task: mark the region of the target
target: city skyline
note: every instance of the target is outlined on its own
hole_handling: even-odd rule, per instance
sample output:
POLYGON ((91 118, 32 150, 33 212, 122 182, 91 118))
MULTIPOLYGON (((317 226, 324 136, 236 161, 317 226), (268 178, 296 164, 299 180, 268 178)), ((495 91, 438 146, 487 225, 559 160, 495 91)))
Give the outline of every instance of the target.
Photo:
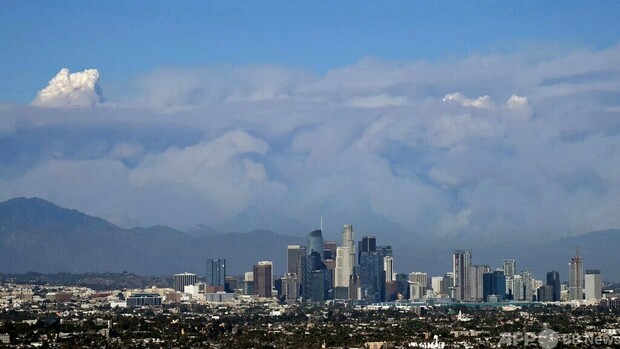
POLYGON ((0 317, 0 346, 18 347, 387 349, 392 348, 595 347, 620 345, 620 273, 618 251, 620 233, 620 2, 607 0, 552 2, 512 0, 440 1, 197 1, 65 1, 7 0, 0 7, 0 317))
MULTIPOLYGON (((458 302, 471 303, 492 303, 519 304, 525 302, 597 301, 603 298, 603 277, 600 269, 587 269, 584 278, 583 260, 578 251, 570 261, 566 281, 562 283, 560 273, 554 270, 546 271, 546 278, 537 279, 531 267, 521 267, 521 272, 517 273, 517 259, 504 259, 498 262, 499 268, 494 269, 492 265, 475 265, 471 250, 454 250, 452 256, 452 270, 442 275, 435 275, 422 271, 396 269, 391 245, 378 245, 376 236, 362 236, 358 242, 358 260, 351 252, 355 234, 353 224, 343 224, 341 244, 335 241, 323 241, 321 228, 308 233, 308 247, 303 245, 287 245, 287 272, 279 276, 273 272, 274 261, 261 261, 254 265, 253 271, 245 273, 243 284, 243 295, 266 298, 277 297, 280 301, 288 303, 322 303, 330 301, 350 301, 371 304, 398 301, 446 303, 458 302)), ((208 289, 209 285, 213 285, 212 278, 209 274, 209 266, 225 265, 225 259, 207 259, 206 292, 220 292, 235 293, 240 290, 237 276, 222 275, 226 280, 226 286, 218 289, 208 289), (228 282, 234 282, 235 288, 228 282)), ((175 289, 179 288, 177 279, 186 274, 175 274, 175 289)), ((196 276, 191 274, 195 282, 196 276)))

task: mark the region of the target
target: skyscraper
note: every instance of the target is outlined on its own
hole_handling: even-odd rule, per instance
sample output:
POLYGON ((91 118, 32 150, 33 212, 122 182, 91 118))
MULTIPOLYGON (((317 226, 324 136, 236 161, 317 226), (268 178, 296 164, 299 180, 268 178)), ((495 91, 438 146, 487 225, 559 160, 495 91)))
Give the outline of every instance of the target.
POLYGON ((253 295, 255 294, 254 289, 254 272, 245 272, 244 276, 243 289, 243 294, 246 295, 253 295))
POLYGON ((379 253, 375 251, 362 251, 360 257, 359 272, 361 287, 361 298, 371 303, 383 301, 385 288, 385 273, 383 269, 383 256, 379 253))
POLYGON ((307 254, 310 255, 314 252, 318 253, 320 256, 321 260, 323 260, 323 241, 322 230, 321 232, 320 228, 309 233, 308 238, 308 245, 307 254))
POLYGON ((437 295, 441 295, 444 289, 444 277, 442 276, 435 276, 431 278, 431 286, 434 294, 437 295))
POLYGON ((287 302, 293 302, 298 298, 299 294, 299 280, 297 274, 293 273, 286 273, 282 279, 282 295, 285 296, 287 302))
POLYGON ((324 241, 323 246, 323 259, 336 259, 336 255, 337 243, 336 241, 324 241))
POLYGON ((561 299, 561 285, 559 273, 556 271, 551 271, 547 273, 547 281, 546 285, 550 286, 551 295, 546 295, 547 300, 555 302, 559 302, 561 299))
POLYGON ((360 242, 359 240, 358 257, 358 264, 359 264, 361 257, 361 253, 364 252, 376 252, 376 238, 373 236, 364 236, 360 242))
POLYGON ((534 293, 533 288, 532 281, 533 283, 533 277, 531 269, 527 268, 526 268, 521 271, 521 275, 523 282, 523 299, 527 301, 532 301, 534 293))
POLYGON ((523 280, 521 275, 518 274, 513 276, 512 281, 512 286, 511 286, 513 293, 513 299, 516 300, 524 300, 524 293, 523 280))
POLYGON ((376 251, 380 253, 384 256, 388 256, 393 257, 393 251, 391 245, 377 245, 376 247, 376 251))
POLYGON ((355 264, 355 250, 354 235, 353 228, 351 224, 345 224, 343 228, 342 235, 342 246, 345 247, 349 247, 349 250, 351 254, 352 262, 351 260, 351 265, 354 266, 355 264))
POLYGON ((390 282, 393 281, 393 258, 390 256, 385 256, 384 259, 384 269, 386 280, 386 282, 390 282))
POLYGON ((305 249, 300 245, 287 245, 287 273, 292 273, 299 274, 300 267, 302 258, 306 253, 305 249))
POLYGON ((206 284, 210 286, 225 286, 226 278, 226 259, 207 259, 206 264, 206 284))
POLYGON ((454 286, 454 273, 452 272, 447 272, 444 276, 444 280, 443 285, 444 289, 442 290, 442 294, 446 294, 449 298, 455 299, 456 297, 456 290, 454 286))
POLYGON ((327 287, 331 287, 331 276, 326 266, 321 259, 321 254, 317 252, 313 252, 305 257, 302 266, 302 287, 301 285, 303 300, 306 301, 310 301, 321 302, 328 289, 324 289, 327 287), (317 271, 321 271, 320 275, 314 272, 317 271))
POLYGON ((348 287, 349 285, 350 276, 353 274, 353 268, 351 255, 349 246, 343 246, 337 248, 336 257, 335 282, 335 287, 348 287))
POLYGON ((422 286, 426 288, 428 284, 428 274, 424 272, 413 272, 409 273, 408 278, 409 281, 418 283, 422 286))
POLYGON ((457 301, 466 301, 471 300, 471 287, 470 280, 471 258, 471 252, 466 250, 455 250, 453 256, 453 267, 454 279, 455 297, 457 301))
POLYGON ((514 295, 513 288, 512 290, 513 284, 512 279, 514 278, 516 270, 516 261, 513 259, 504 259, 503 262, 503 268, 506 281, 506 289, 507 299, 514 299, 513 295, 514 295))
POLYGON ((490 266, 486 265, 472 265, 470 272, 470 284, 471 290, 470 292, 471 300, 482 301, 484 298, 483 281, 483 277, 484 273, 490 272, 490 266))
POLYGON ((423 297, 426 293, 428 282, 428 274, 423 272, 413 272, 408 274, 409 294, 411 300, 416 300, 423 297))
POLYGON ((261 261, 253 267, 254 293, 260 297, 265 297, 267 298, 272 296, 272 262, 268 261, 261 261))
POLYGON ((581 257, 577 254, 576 256, 572 258, 569 264, 569 300, 579 300, 583 299, 583 288, 584 284, 583 269, 583 262, 581 257))
POLYGON ((190 285, 194 285, 196 282, 196 274, 186 272, 186 273, 179 274, 175 274, 174 277, 174 287, 175 291, 183 292, 184 291, 184 287, 190 285))
POLYGON ((600 270, 586 270, 585 277, 585 298, 589 300, 597 300, 602 298, 602 279, 600 270))
POLYGON ((506 281, 505 276, 503 270, 497 270, 493 272, 487 272, 483 274, 483 301, 489 301, 489 296, 495 295, 499 301, 505 300, 506 291, 505 287, 506 285, 506 281))

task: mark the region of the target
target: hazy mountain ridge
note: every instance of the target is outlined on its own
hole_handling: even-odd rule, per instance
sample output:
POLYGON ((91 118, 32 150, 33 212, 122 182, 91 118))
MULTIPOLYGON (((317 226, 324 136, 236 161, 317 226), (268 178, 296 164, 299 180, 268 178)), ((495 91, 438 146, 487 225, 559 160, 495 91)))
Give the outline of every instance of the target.
MULTIPOLYGON (((186 271, 204 275, 206 258, 227 258, 229 274, 237 274, 251 270, 254 263, 261 260, 273 260, 276 273, 283 273, 286 266, 286 244, 305 243, 305 237, 278 234, 267 230, 257 230, 247 233, 221 233, 206 226, 187 233, 165 226, 140 227, 123 229, 103 219, 87 215, 76 210, 66 209, 39 198, 16 198, 0 203, 0 272, 19 273, 34 271, 47 273, 62 272, 118 272, 125 271, 146 275, 163 275, 186 271)), ((563 281, 567 279, 567 265, 577 246, 584 259, 584 269, 601 269, 605 279, 619 280, 617 247, 620 243, 620 230, 611 229, 540 243, 528 242, 492 245, 488 247, 458 246, 438 240, 427 240, 422 244, 413 237, 406 241, 387 241, 377 234, 378 244, 392 244, 395 257, 395 272, 425 271, 432 275, 441 275, 450 270, 451 250, 459 248, 472 248, 473 264, 489 264, 493 269, 501 266, 502 259, 513 258, 517 260, 517 269, 532 268, 537 278, 542 278, 548 270, 559 270, 563 281)))
POLYGON ((187 271, 204 275, 206 258, 227 258, 229 272, 238 273, 252 269, 252 265, 259 260, 273 260, 277 271, 285 266, 286 244, 299 243, 304 239, 262 231, 194 237, 172 228, 164 226, 124 229, 97 217, 92 217, 75 210, 65 209, 39 198, 16 198, 0 203, 0 272, 24 272, 33 271, 49 273, 65 271, 76 273, 94 271, 127 271, 145 275, 159 275, 187 271))

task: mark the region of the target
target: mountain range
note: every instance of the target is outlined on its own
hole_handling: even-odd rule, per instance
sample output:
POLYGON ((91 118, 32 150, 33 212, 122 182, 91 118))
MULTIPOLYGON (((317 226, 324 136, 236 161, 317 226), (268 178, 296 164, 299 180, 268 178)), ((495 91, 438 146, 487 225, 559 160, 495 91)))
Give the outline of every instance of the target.
MULTIPOLYGON (((64 272, 118 272, 125 271, 145 275, 168 275, 185 271, 204 275, 206 258, 226 258, 228 274, 238 274, 252 270, 252 265, 261 260, 273 261, 275 274, 285 273, 286 249, 288 244, 305 244, 305 236, 284 235, 265 230, 223 233, 205 225, 199 226, 185 232, 166 226, 139 227, 128 229, 119 227, 103 219, 85 214, 76 210, 63 208, 41 198, 15 198, 0 203, 0 273, 22 273, 32 271, 47 273, 64 272)), ((620 280, 620 259, 617 250, 620 245, 620 230, 612 229, 540 242, 536 241, 487 245, 477 244, 473 241, 454 241, 429 238, 421 239, 413 235, 409 239, 401 238, 397 241, 383 241, 377 236, 378 244, 392 244, 394 252, 394 269, 399 272, 425 271, 432 275, 442 275, 451 269, 451 254, 453 249, 472 249, 473 264, 489 264, 492 268, 501 266, 502 259, 512 258, 517 260, 517 269, 531 268, 537 278, 543 278, 548 270, 558 270, 563 280, 567 279, 568 263, 578 248, 586 269, 601 269, 604 280, 620 280)))

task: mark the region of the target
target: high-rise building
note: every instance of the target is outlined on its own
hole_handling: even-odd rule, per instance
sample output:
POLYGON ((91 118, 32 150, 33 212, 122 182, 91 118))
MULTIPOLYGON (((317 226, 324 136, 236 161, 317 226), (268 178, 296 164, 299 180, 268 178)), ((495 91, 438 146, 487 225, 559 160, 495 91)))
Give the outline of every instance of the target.
POLYGON ((393 258, 390 256, 385 256, 384 259, 384 269, 386 280, 386 282, 390 282, 393 281, 393 258))
POLYGON ((537 296, 537 300, 540 302, 551 302, 553 301, 553 297, 554 287, 551 285, 546 284, 538 288, 536 292, 537 296))
POLYGON ((206 264, 206 284, 210 286, 225 286, 226 278, 226 259, 207 259, 206 264))
POLYGON ((314 252, 318 253, 322 261, 324 259, 323 256, 323 241, 322 230, 321 232, 320 228, 309 233, 308 238, 308 244, 307 255, 309 255, 313 253, 314 252))
POLYGON ((483 274, 483 301, 488 302, 489 300, 489 296, 495 296, 498 301, 504 300, 506 295, 506 281, 505 276, 503 270, 497 270, 493 272, 487 272, 483 274))
POLYGON ((534 294, 533 285, 533 277, 531 269, 527 268, 526 268, 521 271, 521 275, 523 282, 523 299, 527 301, 532 301, 533 299, 534 294))
POLYGON ((294 273, 299 274, 301 267, 301 262, 303 258, 307 253, 306 252, 305 246, 296 244, 294 245, 287 245, 287 273, 294 273))
POLYGON ((358 257, 358 265, 361 259, 361 253, 364 252, 376 252, 376 238, 373 236, 364 236, 360 242, 359 240, 358 257))
POLYGON ((352 300, 361 300, 362 298, 361 278, 360 275, 358 275, 354 274, 353 276, 352 274, 349 283, 349 296, 348 298, 352 300))
POLYGON ((546 285, 551 286, 551 295, 547 294, 546 297, 547 301, 557 302, 561 301, 561 285, 559 273, 556 271, 551 271, 547 273, 547 280, 546 285))
POLYGON ((282 294, 285 298, 287 303, 294 302, 299 296, 299 281, 296 273, 286 273, 282 279, 282 294))
POLYGON ((600 270, 586 270, 585 277, 585 298, 589 300, 598 300, 602 298, 602 278, 600 270))
POLYGON ((410 300, 414 301, 418 300, 423 297, 424 297, 426 287, 421 284, 421 283, 417 282, 413 282, 409 281, 409 288, 410 300))
POLYGON ((454 286, 454 274, 453 272, 449 272, 444 275, 444 284, 443 282, 444 289, 442 290, 442 294, 446 294, 449 298, 456 299, 456 290, 454 286))
POLYGON ((353 274, 353 266, 352 264, 353 260, 351 255, 349 246, 343 246, 337 248, 336 257, 335 282, 335 287, 348 287, 349 285, 350 276, 353 274))
POLYGON ((268 261, 261 261, 253 267, 254 294, 263 297, 268 298, 272 296, 272 284, 273 280, 272 271, 272 262, 268 261))
POLYGON ((458 301, 467 301, 471 300, 471 286, 470 282, 471 258, 471 252, 466 250, 455 250, 453 256, 453 269, 454 277, 455 299, 458 301))
POLYGON ((360 257, 359 273, 361 286, 361 298, 371 303, 384 301, 385 283, 385 277, 383 267, 383 256, 379 253, 375 251, 362 251, 360 257))
POLYGON ((513 276, 512 283, 511 288, 512 286, 513 298, 515 300, 524 300, 524 291, 523 280, 521 275, 518 274, 513 276))
POLYGON ((306 301, 315 302, 321 303, 329 299, 329 291, 332 287, 331 286, 331 276, 328 269, 320 269, 311 271, 309 275, 309 286, 306 290, 306 301))
POLYGON ((235 292, 239 287, 239 281, 237 276, 229 275, 228 274, 225 278, 225 292, 230 293, 235 293, 235 292))
POLYGON ((351 265, 355 267, 355 254, 356 256, 355 250, 354 233, 353 228, 351 224, 346 224, 343 226, 342 237, 342 246, 345 247, 349 247, 349 249, 351 256, 351 265))
POLYGON ((584 284, 583 269, 583 260, 578 254, 572 258, 569 264, 569 300, 579 300, 583 299, 583 288, 584 284))
POLYGON ((513 284, 512 279, 514 278, 516 271, 516 261, 513 259, 504 259, 503 262, 503 269, 506 281, 506 287, 507 299, 514 299, 514 293, 512 287, 513 284))
POLYGON ((423 272, 413 272, 408 275, 409 287, 409 294, 411 300, 416 300, 422 298, 426 293, 428 282, 428 274, 423 272))
POLYGON ((391 245, 379 245, 377 246, 376 247, 376 251, 383 255, 384 256, 388 256, 393 257, 393 251, 391 245))
POLYGON ((335 260, 336 258, 337 241, 324 241, 323 246, 323 258, 326 259, 331 259, 335 260))
POLYGON ((335 275, 336 261, 333 259, 326 259, 325 258, 324 263, 328 272, 329 278, 329 284, 332 288, 335 282, 335 275))
POLYGON ((247 272, 244 274, 243 289, 243 294, 246 295, 253 295, 255 294, 254 289, 254 272, 247 272))
POLYGON ((408 280, 411 282, 415 282, 426 288, 428 284, 428 274, 424 272, 410 272, 408 276, 408 280))
POLYGON ((472 265, 470 271, 470 284, 471 290, 470 292, 471 300, 480 301, 484 300, 483 289, 483 277, 484 273, 490 272, 490 266, 486 265, 472 265))
POLYGON ((435 276, 431 278, 431 286, 434 294, 437 295, 441 295, 444 289, 444 277, 442 276, 435 276))
POLYGON ((321 254, 317 252, 313 252, 305 257, 302 265, 301 292, 304 301, 320 301, 315 298, 324 293, 329 290, 321 289, 324 287, 330 287, 331 276, 325 264, 321 259, 321 254), (329 276, 329 280, 325 282, 319 279, 318 275, 313 275, 313 272, 318 270, 325 271, 322 275, 323 278, 329 276), (319 282, 319 284, 314 284, 315 282, 319 282))
POLYGON ((184 287, 190 285, 194 285, 196 282, 196 274, 185 272, 187 273, 175 274, 174 277, 174 287, 175 291, 182 292, 184 292, 184 287))

